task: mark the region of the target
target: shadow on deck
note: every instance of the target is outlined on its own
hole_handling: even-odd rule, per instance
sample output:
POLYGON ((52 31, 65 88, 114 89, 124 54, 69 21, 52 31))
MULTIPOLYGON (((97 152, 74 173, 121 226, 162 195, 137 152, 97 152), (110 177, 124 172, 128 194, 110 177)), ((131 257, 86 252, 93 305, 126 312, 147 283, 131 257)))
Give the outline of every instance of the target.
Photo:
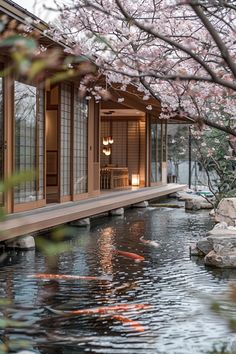
POLYGON ((64 224, 73 221, 93 216, 119 208, 124 207, 132 206, 132 205, 146 200, 150 200, 173 193, 186 188, 186 185, 182 185, 172 183, 164 186, 152 187, 148 187, 131 190, 125 190, 113 192, 104 191, 100 196, 76 202, 70 202, 59 204, 49 205, 40 209, 8 215, 6 220, 0 222, 0 241, 2 241, 31 233, 37 232, 49 228, 64 224))

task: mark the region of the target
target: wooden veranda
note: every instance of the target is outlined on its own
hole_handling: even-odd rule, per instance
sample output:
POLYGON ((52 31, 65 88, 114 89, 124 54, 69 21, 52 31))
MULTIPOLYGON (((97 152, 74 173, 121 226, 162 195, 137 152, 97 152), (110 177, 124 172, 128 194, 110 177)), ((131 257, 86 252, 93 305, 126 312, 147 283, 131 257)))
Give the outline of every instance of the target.
POLYGON ((28 234, 36 233, 40 231, 77 220, 101 214, 118 208, 131 206, 137 203, 150 200, 176 192, 184 189, 187 185, 173 184, 175 183, 162 186, 141 188, 133 190, 129 190, 113 192, 107 192, 99 196, 81 201, 50 205, 36 210, 12 214, 8 215, 6 219, 0 223, 0 241, 4 241, 28 234))

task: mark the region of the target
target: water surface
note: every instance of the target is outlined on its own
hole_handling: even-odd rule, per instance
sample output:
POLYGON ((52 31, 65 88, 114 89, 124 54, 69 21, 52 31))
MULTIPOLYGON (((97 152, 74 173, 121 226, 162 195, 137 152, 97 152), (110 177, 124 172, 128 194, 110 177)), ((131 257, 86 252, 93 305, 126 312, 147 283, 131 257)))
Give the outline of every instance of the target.
POLYGON ((189 257, 189 243, 201 238, 212 225, 207 212, 186 213, 183 209, 159 208, 148 207, 147 209, 127 209, 123 217, 101 217, 93 220, 90 228, 77 228, 71 238, 65 242, 72 249, 59 255, 52 264, 40 251, 16 252, 9 252, 0 270, 0 297, 11 298, 15 306, 7 312, 7 316, 12 319, 28 321, 32 326, 27 332, 12 330, 2 333, 10 338, 30 339, 34 352, 45 354, 101 353, 122 354, 173 354, 206 353, 222 341, 230 342, 233 338, 224 320, 215 316, 209 308, 210 300, 228 289, 229 282, 236 279, 236 272, 228 270, 216 270, 205 267, 200 259, 189 257), (50 312, 48 308, 71 310, 114 305, 124 303, 143 303, 151 305, 149 309, 140 311, 133 310, 122 314, 138 322, 144 327, 144 332, 138 332, 132 327, 106 315, 85 315, 64 317, 50 312), (108 276, 108 280, 40 280, 27 277, 36 273, 52 273, 76 275, 108 276), (114 248, 139 254, 145 257, 145 261, 137 263, 130 259, 114 254, 114 248), (160 245, 159 249, 140 243, 140 236, 157 241, 160 245))

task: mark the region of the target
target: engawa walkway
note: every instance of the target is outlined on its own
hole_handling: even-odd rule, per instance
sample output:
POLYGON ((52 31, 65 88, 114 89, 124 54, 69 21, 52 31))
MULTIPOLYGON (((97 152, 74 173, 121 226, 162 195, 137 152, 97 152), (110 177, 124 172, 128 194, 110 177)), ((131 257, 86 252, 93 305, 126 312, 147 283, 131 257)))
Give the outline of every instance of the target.
POLYGON ((63 203, 64 204, 49 205, 45 207, 27 212, 18 213, 9 215, 5 221, 0 222, 0 241, 2 241, 35 232, 52 227, 67 223, 76 220, 92 216, 113 210, 121 207, 125 207, 147 200, 155 199, 155 198, 173 193, 180 190, 184 189, 187 185, 173 184, 168 184, 168 185, 157 187, 148 187, 135 190, 128 190, 117 192, 108 192, 97 197, 91 198, 83 201, 63 203))

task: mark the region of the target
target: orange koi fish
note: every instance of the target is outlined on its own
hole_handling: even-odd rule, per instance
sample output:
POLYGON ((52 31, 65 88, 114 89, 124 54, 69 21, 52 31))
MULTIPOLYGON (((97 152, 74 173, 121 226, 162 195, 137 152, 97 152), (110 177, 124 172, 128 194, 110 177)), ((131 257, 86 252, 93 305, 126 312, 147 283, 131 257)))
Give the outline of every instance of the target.
POLYGON ((144 332, 145 329, 144 328, 139 322, 129 319, 129 318, 122 315, 113 315, 112 318, 123 323, 128 325, 135 329, 138 332, 144 332))
POLYGON ((116 250, 115 248, 114 252, 119 255, 129 258, 134 259, 136 261, 142 261, 146 259, 144 257, 134 253, 124 251, 116 250))
POLYGON ((152 240, 145 240, 144 237, 145 236, 140 237, 139 241, 147 245, 155 247, 160 247, 160 244, 152 240))
POLYGON ((63 280, 72 280, 76 279, 89 280, 99 280, 108 281, 112 279, 108 276, 87 276, 71 275, 57 274, 53 274, 39 273, 37 274, 29 275, 28 277, 32 278, 41 279, 46 279, 51 280, 49 279, 58 280, 56 279, 63 280))
POLYGON ((48 310, 56 314, 61 315, 67 316, 70 315, 83 315, 104 314, 112 314, 117 311, 122 311, 139 310, 146 309, 150 307, 150 305, 146 304, 121 304, 119 305, 114 305, 101 307, 91 308, 85 309, 71 310, 70 311, 53 309, 50 307, 46 307, 48 310))

